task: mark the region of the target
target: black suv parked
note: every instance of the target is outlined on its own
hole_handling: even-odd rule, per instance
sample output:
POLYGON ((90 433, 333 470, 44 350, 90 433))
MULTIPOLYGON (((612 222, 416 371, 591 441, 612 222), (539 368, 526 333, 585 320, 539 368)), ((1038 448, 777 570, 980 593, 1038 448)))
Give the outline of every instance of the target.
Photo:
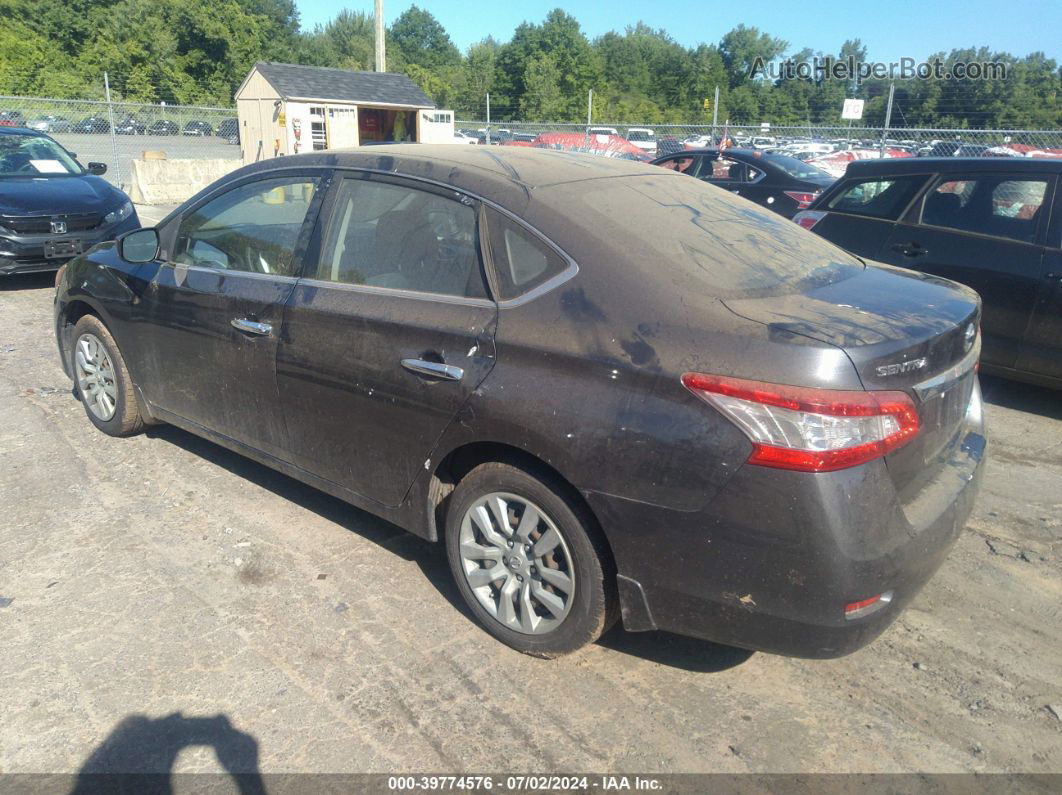
POLYGON ((858 255, 959 281, 978 290, 984 301, 982 324, 984 339, 982 365, 986 372, 1062 389, 1062 198, 1058 186, 1062 162, 1042 159, 977 158, 863 160, 850 164, 844 177, 793 220, 858 255))

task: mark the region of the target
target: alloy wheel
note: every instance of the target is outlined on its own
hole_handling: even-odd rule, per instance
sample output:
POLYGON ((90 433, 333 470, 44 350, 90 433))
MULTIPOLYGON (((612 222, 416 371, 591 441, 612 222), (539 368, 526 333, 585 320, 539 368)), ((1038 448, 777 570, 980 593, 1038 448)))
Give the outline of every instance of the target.
POLYGON ((551 518, 531 501, 510 493, 494 492, 477 499, 462 517, 459 536, 461 565, 467 582, 480 605, 498 622, 512 630, 531 635, 547 633, 557 628, 564 620, 571 608, 576 585, 571 554, 562 534, 551 518))
POLYGON ((75 366, 78 388, 87 407, 99 419, 106 422, 114 417, 117 403, 115 373, 112 362, 99 338, 92 334, 86 333, 78 338, 75 348, 75 366))

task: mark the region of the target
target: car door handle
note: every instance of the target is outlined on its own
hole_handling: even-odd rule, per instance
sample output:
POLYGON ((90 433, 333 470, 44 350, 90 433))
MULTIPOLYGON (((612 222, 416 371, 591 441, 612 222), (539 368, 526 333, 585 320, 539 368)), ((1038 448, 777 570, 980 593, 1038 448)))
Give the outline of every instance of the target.
POLYGON ((270 324, 253 321, 245 318, 237 318, 231 320, 231 325, 238 330, 252 334, 266 336, 271 334, 273 328, 270 324))
POLYGON ((460 381, 465 371, 459 367, 438 362, 419 359, 403 359, 400 364, 406 369, 417 374, 447 380, 460 381))
POLYGON ((908 242, 906 243, 896 243, 891 246, 892 250, 900 253, 907 257, 918 257, 928 254, 928 249, 923 248, 918 242, 908 242))

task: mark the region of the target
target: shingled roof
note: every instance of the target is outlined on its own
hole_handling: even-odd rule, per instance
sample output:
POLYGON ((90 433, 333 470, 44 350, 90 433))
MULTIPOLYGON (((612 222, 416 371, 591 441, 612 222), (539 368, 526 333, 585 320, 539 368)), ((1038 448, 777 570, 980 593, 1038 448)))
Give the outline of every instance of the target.
POLYGON ((254 67, 284 99, 311 99, 334 100, 362 104, 402 105, 423 108, 436 108, 435 104, 407 75, 394 73, 346 70, 342 69, 266 62, 257 62, 254 67))

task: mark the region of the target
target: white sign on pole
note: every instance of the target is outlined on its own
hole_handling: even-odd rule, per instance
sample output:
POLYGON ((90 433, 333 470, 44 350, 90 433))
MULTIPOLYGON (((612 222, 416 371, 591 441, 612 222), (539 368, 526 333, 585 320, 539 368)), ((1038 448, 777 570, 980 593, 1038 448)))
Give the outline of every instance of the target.
POLYGON ((861 119, 863 115, 864 104, 864 100, 860 99, 845 99, 843 105, 841 119, 856 120, 861 119))

